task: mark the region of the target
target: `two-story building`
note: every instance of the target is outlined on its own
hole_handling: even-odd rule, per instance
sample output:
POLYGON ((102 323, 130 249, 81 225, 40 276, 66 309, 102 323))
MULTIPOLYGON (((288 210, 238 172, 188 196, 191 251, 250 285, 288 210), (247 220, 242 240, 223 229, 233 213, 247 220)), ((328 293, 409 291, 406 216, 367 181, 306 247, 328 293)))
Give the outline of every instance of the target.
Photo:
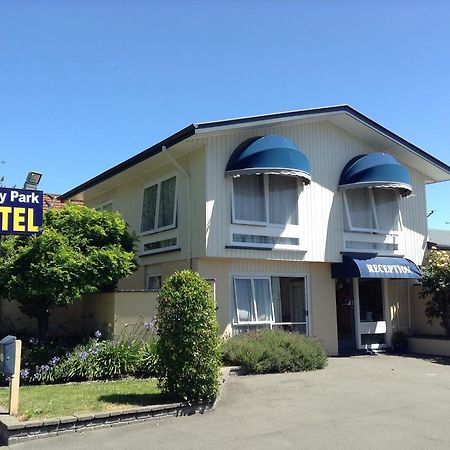
POLYGON ((330 355, 350 349, 379 348, 388 345, 394 329, 408 330, 412 285, 419 276, 427 241, 425 184, 450 180, 450 167, 347 105, 193 124, 64 194, 62 200, 82 200, 89 207, 119 211, 139 236, 139 271, 119 284, 122 289, 157 289, 164 278, 178 269, 192 268, 213 284, 222 332, 229 333, 263 327, 280 328, 297 331, 322 339, 330 355))

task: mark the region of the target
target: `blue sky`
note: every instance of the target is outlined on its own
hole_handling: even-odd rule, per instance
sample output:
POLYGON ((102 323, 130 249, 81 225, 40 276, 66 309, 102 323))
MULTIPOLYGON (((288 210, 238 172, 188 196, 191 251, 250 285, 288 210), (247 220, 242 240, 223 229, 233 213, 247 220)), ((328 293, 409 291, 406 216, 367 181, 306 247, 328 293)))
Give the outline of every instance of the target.
MULTIPOLYGON (((450 3, 443 1, 282 1, 230 0, 226 1, 74 0, 0 0, 0 160, 6 161, 0 167, 6 186, 21 186, 29 169, 44 172, 40 187, 47 192, 62 193, 194 122, 347 103, 450 165, 450 57, 450 3)), ((450 229, 450 182, 428 187, 428 211, 436 210, 430 218, 430 227, 450 229)))

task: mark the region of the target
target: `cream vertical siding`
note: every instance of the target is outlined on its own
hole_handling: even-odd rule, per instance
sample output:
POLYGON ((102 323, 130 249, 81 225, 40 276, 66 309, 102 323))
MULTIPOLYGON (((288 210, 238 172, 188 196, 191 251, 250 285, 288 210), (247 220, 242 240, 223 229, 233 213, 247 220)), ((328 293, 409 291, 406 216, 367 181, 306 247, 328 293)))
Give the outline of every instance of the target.
POLYGON ((231 324, 233 312, 234 296, 233 292, 232 277, 236 275, 269 276, 291 276, 306 277, 309 312, 310 334, 321 340, 330 356, 338 354, 337 343, 336 312, 335 303, 335 283, 331 277, 330 264, 313 264, 298 262, 276 261, 237 258, 232 259, 206 258, 198 261, 198 271, 203 277, 215 279, 216 287, 216 301, 218 308, 218 317, 222 333, 231 333, 231 324))
POLYGON ((330 264, 321 264, 313 263, 311 266, 311 276, 309 280, 311 328, 311 335, 316 337, 322 341, 329 355, 338 355, 338 350, 337 321, 336 312, 335 280, 331 279, 331 269, 330 264))
POLYGON ((413 191, 413 196, 400 199, 400 208, 403 224, 403 236, 405 244, 405 256, 420 266, 423 262, 427 240, 427 224, 426 220, 427 212, 426 207, 425 176, 412 167, 406 166, 411 176, 413 191))
MULTIPOLYGON (((205 137, 206 155, 206 255, 216 257, 280 259, 286 261, 339 262, 344 245, 343 226, 344 218, 343 195, 337 188, 341 172, 347 162, 355 156, 380 150, 362 141, 358 138, 328 121, 315 122, 265 127, 250 131, 240 131, 205 137), (279 134, 287 137, 297 144, 309 159, 311 166, 312 183, 308 186, 304 186, 299 198, 300 225, 302 229, 301 242, 307 249, 306 253, 299 251, 276 251, 266 252, 243 249, 225 249, 231 242, 230 230, 231 216, 231 196, 232 178, 224 176, 225 167, 234 149, 242 142, 250 137, 265 134, 279 134)), ((402 209, 406 232, 404 236, 408 243, 406 247, 406 256, 417 262, 421 257, 426 232, 426 225, 423 213, 426 209, 425 204, 424 178, 414 169, 410 168, 416 196, 402 200, 402 209)))
POLYGON ((388 291, 388 306, 390 315, 389 320, 392 325, 392 331, 401 331, 409 334, 409 314, 410 316, 409 305, 408 292, 411 285, 411 280, 387 280, 388 286, 387 293, 388 291))
MULTIPOLYGON (((176 158, 177 162, 191 177, 181 173, 165 154, 159 154, 149 160, 153 163, 146 166, 140 175, 120 184, 115 187, 95 196, 90 196, 89 191, 85 194, 86 206, 95 207, 107 201, 113 201, 113 209, 120 212, 132 230, 136 231, 139 237, 138 248, 139 255, 143 250, 143 245, 156 237, 158 241, 177 235, 179 251, 157 253, 140 256, 140 265, 145 266, 151 264, 168 263, 172 261, 180 261, 176 268, 190 268, 189 258, 204 255, 205 251, 205 228, 204 224, 205 210, 205 186, 204 179, 205 167, 204 148, 199 144, 198 148, 185 155, 176 158), (169 230, 146 236, 140 234, 140 228, 143 194, 144 188, 162 179, 173 175, 177 175, 177 186, 178 200, 176 229, 169 230)), ((145 271, 140 270, 118 284, 120 289, 145 289, 145 271)))

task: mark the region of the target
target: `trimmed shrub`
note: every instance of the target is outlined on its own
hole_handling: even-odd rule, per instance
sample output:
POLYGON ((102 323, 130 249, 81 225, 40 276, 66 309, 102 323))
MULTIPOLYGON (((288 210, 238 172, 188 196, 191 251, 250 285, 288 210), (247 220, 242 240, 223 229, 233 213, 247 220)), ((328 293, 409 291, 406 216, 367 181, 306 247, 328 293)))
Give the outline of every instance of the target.
POLYGON ((175 273, 166 280, 158 296, 157 328, 159 337, 157 344, 158 364, 158 376, 162 390, 166 393, 188 401, 207 401, 213 399, 217 395, 219 384, 219 350, 218 325, 210 285, 196 273, 189 271, 183 271, 175 273))
POLYGON ((327 356, 322 344, 318 340, 306 337, 298 333, 290 333, 279 330, 263 330, 254 332, 239 334, 223 341, 221 346, 223 360, 226 364, 243 366, 251 373, 259 374, 267 373, 309 371, 324 368, 327 363, 327 356))

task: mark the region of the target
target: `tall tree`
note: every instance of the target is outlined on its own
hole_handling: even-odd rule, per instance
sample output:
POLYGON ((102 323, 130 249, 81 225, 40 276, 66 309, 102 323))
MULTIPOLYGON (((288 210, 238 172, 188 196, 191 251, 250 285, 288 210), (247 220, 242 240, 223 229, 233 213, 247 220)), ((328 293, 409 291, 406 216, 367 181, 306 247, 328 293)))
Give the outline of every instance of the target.
POLYGON ((62 208, 49 210, 44 214, 42 235, 36 236, 10 236, 3 239, 0 245, 0 295, 10 300, 16 300, 22 312, 38 321, 39 334, 43 335, 48 331, 50 308, 68 305, 80 299, 84 294, 114 289, 120 279, 132 273, 137 267, 134 250, 136 235, 127 231, 127 226, 119 213, 101 212, 78 205, 67 204, 62 208))

